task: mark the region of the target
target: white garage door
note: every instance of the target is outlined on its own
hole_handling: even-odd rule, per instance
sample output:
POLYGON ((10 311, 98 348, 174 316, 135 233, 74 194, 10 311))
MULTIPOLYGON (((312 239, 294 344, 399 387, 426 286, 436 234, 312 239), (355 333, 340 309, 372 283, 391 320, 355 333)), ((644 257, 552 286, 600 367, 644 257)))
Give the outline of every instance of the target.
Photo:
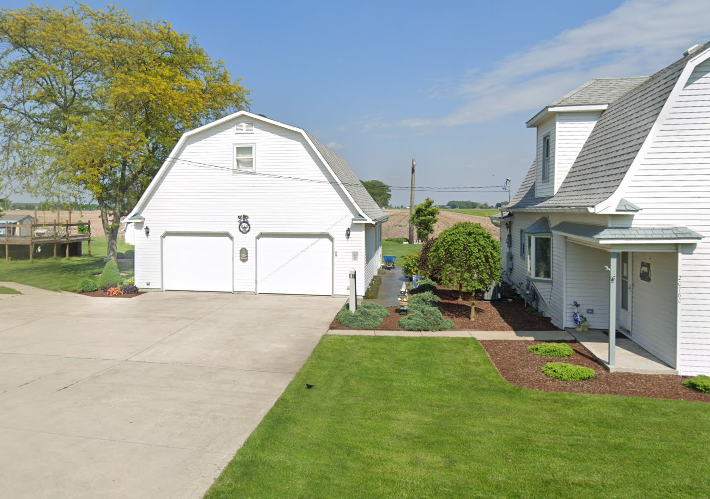
POLYGON ((201 235, 168 235, 163 238, 163 290, 208 291, 214 291, 233 292, 233 247, 232 240, 226 235, 199 234, 201 235))
POLYGON ((318 295, 332 295, 333 271, 333 249, 332 242, 328 237, 314 236, 261 236, 257 242, 257 293, 264 293, 318 295))

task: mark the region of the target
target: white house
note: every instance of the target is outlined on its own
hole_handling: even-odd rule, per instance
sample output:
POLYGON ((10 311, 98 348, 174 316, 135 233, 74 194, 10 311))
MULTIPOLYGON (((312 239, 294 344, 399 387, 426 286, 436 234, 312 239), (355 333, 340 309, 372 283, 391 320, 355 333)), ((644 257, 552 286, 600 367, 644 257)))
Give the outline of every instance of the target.
MULTIPOLYGON (((710 44, 690 48, 681 59, 650 77, 595 79, 541 110, 526 125, 537 129, 536 159, 502 219, 501 234, 503 265, 508 280, 522 291, 534 290, 538 307, 559 327, 572 327, 575 300, 593 328, 620 331, 683 375, 710 374, 710 44)), ((614 364, 614 335, 610 335, 610 364, 614 364)))
POLYGON ((302 129, 242 111, 184 134, 126 220, 134 228, 136 286, 148 289, 323 295, 345 295, 349 293, 349 272, 354 269, 357 275, 357 294, 362 295, 381 264, 381 225, 387 218, 343 159, 302 129))

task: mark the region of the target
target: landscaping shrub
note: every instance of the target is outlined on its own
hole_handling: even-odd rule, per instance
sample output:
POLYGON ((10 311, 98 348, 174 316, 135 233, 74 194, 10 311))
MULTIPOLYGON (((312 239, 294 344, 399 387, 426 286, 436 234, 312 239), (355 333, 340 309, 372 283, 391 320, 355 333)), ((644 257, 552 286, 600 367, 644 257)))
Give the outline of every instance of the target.
POLYGON ((117 263, 113 261, 108 261, 105 266, 99 278, 99 286, 103 289, 117 285, 121 282, 121 277, 119 269, 117 263))
POLYGON ((134 259, 135 253, 135 251, 133 250, 126 250, 123 254, 126 259, 134 259))
POLYGON ((402 259, 402 267, 403 273, 406 278, 411 278, 412 275, 421 275, 419 269, 419 254, 414 253, 405 255, 402 259))
POLYGON ((354 313, 349 311, 349 306, 347 303, 336 317, 337 322, 344 326, 356 329, 373 329, 380 326, 384 318, 390 315, 389 311, 384 307, 372 302, 363 302, 354 313))
POLYGON ((569 357, 574 354, 574 350, 568 345, 564 343, 545 343, 543 344, 538 344, 528 347, 528 350, 537 355, 552 357, 569 357))
POLYGON ((436 303, 438 303, 442 300, 431 291, 425 291, 414 295, 409 298, 408 303, 408 310, 416 310, 421 308, 432 307, 436 307, 436 303))
POLYGON ((135 284, 135 277, 132 277, 122 280, 122 285, 131 285, 135 284))
POLYGON ((89 278, 86 278, 79 282, 78 288, 78 292, 82 293, 83 292, 92 292, 98 290, 99 288, 98 284, 94 280, 89 278))
POLYGON ((432 248, 438 238, 432 238, 426 240, 423 244, 419 254, 419 271, 421 276, 438 281, 439 277, 440 268, 434 265, 429 256, 432 248))
POLYGON ((379 289, 381 284, 381 277, 378 275, 374 276, 371 282, 364 295, 364 299, 377 299, 379 293, 379 289))
POLYGON ((403 244, 404 242, 408 242, 407 238, 387 238, 383 241, 396 243, 403 244))
POLYGON ((551 362, 542 367, 542 372, 547 376, 565 381, 576 381, 589 379, 595 376, 595 371, 591 368, 558 362, 551 362))
POLYGON ((710 377, 705 375, 700 375, 693 378, 683 381, 684 386, 688 388, 696 390, 705 393, 710 393, 710 377))
POLYGON ((429 279, 423 279, 419 284, 418 288, 410 288, 410 294, 418 294, 427 292, 431 292, 431 293, 435 292, 437 288, 437 284, 433 280, 429 279))
POLYGON ((116 296, 121 295, 123 294, 121 289, 122 288, 114 286, 116 287, 109 287, 107 290, 107 295, 110 296, 116 296))
POLYGON ((121 290, 122 294, 135 294, 139 292, 139 291, 138 287, 133 284, 126 284, 121 287, 121 290))
POLYGON ((88 224, 84 225, 81 225, 85 223, 81 220, 78 220, 78 224, 77 229, 78 234, 88 234, 89 230, 89 228, 88 224))
MULTIPOLYGON (((421 306, 416 308, 408 315, 402 318, 398 322, 399 326, 406 330, 417 331, 437 331, 447 329, 455 329, 454 323, 448 319, 444 319, 439 309, 434 306, 421 306)), ((412 310, 411 305, 409 310, 412 310)))

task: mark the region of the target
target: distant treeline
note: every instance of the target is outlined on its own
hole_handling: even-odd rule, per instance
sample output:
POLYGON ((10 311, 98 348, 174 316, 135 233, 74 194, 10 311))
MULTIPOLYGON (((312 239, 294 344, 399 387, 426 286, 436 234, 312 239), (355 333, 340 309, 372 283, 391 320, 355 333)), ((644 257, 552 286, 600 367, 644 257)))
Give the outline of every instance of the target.
POLYGON ((485 202, 481 203, 473 201, 450 201, 445 205, 443 207, 451 209, 484 209, 499 208, 509 203, 507 201, 499 202, 492 206, 485 202))
POLYGON ((0 199, 0 208, 5 211, 14 210, 22 210, 55 211, 59 209, 63 211, 67 211, 70 209, 74 211, 95 211, 99 209, 98 204, 92 203, 55 203, 47 201, 37 202, 13 202, 8 198, 0 199))

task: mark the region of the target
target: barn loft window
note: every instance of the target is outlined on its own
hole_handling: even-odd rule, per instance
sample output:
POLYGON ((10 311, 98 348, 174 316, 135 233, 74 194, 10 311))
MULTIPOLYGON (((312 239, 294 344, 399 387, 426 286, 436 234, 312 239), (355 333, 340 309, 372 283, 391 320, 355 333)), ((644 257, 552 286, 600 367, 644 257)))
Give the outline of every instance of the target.
POLYGON ((254 124, 252 123, 238 123, 236 126, 236 133, 253 133, 254 129, 254 124))
POLYGON ((241 171, 252 172, 254 171, 255 163, 254 145, 235 145, 235 171, 241 171))
POLYGON ((550 166, 550 135, 545 135, 542 140, 542 181, 544 182, 549 180, 550 166))

